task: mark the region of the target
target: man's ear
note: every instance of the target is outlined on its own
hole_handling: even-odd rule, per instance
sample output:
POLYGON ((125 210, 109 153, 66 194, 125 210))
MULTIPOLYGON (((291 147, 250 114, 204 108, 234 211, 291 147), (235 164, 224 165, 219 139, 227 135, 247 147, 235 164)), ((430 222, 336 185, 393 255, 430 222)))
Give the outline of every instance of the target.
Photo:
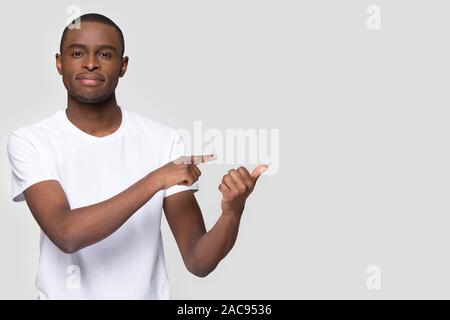
POLYGON ((62 67, 61 54, 57 53, 55 56, 56 60, 56 67, 58 71, 59 74, 62 75, 62 67))
POLYGON ((119 75, 119 77, 123 77, 125 75, 127 68, 129 59, 128 56, 124 56, 126 57, 123 57, 121 63, 121 67, 119 75))

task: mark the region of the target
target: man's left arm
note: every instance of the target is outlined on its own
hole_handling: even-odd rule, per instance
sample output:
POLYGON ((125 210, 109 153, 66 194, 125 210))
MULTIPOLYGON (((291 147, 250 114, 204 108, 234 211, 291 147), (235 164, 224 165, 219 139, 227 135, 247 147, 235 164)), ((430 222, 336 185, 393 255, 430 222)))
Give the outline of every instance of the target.
POLYGON ((241 216, 244 210, 246 200, 253 190, 260 175, 267 169, 267 165, 260 165, 250 174, 246 168, 240 167, 236 170, 232 169, 224 176, 219 187, 222 197, 221 205, 222 213, 213 227, 207 233, 202 214, 193 192, 189 191, 179 192, 165 198, 164 203, 164 211, 169 225, 179 248, 186 267, 191 273, 200 277, 205 277, 216 268, 219 262, 227 255, 234 245, 237 237, 241 216))

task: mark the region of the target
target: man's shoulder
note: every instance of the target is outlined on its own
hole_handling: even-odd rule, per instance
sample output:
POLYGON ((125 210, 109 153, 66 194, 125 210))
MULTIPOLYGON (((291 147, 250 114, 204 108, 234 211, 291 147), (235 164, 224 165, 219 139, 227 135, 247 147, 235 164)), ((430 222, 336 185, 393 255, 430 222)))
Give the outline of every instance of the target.
POLYGON ((38 138, 42 138, 44 139, 50 135, 55 134, 58 128, 60 120, 60 115, 61 111, 58 111, 36 122, 26 125, 20 127, 10 132, 10 136, 15 136, 23 139, 38 138))
POLYGON ((32 150, 35 152, 43 153, 50 148, 54 140, 54 137, 58 135, 57 124, 58 120, 54 118, 58 116, 58 112, 43 119, 31 124, 22 126, 17 129, 10 131, 7 140, 7 150, 8 154, 20 154, 26 152, 25 150, 32 150))

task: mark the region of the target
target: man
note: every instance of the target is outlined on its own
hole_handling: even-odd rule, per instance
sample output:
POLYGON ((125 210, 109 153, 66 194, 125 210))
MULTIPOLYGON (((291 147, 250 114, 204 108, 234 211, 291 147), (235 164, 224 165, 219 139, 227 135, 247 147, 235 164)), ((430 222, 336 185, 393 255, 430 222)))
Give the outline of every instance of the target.
POLYGON ((211 230, 206 232, 201 211, 193 193, 198 189, 198 179, 201 173, 197 164, 213 160, 214 156, 184 156, 184 143, 176 130, 119 106, 116 101, 115 88, 127 69, 128 57, 124 57, 124 42, 122 32, 113 21, 99 14, 87 14, 80 17, 80 29, 66 27, 61 40, 60 53, 56 55, 56 66, 68 93, 67 108, 33 125, 21 128, 11 133, 8 142, 8 153, 12 169, 13 201, 25 201, 41 229, 39 274, 36 282, 39 299, 169 299, 170 291, 165 265, 160 228, 161 214, 163 208, 187 269, 199 278, 208 275, 228 253, 234 245, 246 200, 267 165, 260 165, 251 174, 243 167, 227 172, 218 188, 223 196, 221 203, 222 214, 211 230))

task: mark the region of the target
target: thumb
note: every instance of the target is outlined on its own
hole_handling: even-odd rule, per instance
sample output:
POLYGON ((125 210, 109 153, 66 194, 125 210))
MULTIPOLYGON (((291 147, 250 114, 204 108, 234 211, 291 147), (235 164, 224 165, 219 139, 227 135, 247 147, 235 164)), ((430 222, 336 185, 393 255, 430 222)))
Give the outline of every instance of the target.
POLYGON ((256 167, 251 174, 251 176, 254 182, 256 182, 259 177, 260 177, 263 172, 267 170, 268 166, 267 164, 263 164, 256 167))

